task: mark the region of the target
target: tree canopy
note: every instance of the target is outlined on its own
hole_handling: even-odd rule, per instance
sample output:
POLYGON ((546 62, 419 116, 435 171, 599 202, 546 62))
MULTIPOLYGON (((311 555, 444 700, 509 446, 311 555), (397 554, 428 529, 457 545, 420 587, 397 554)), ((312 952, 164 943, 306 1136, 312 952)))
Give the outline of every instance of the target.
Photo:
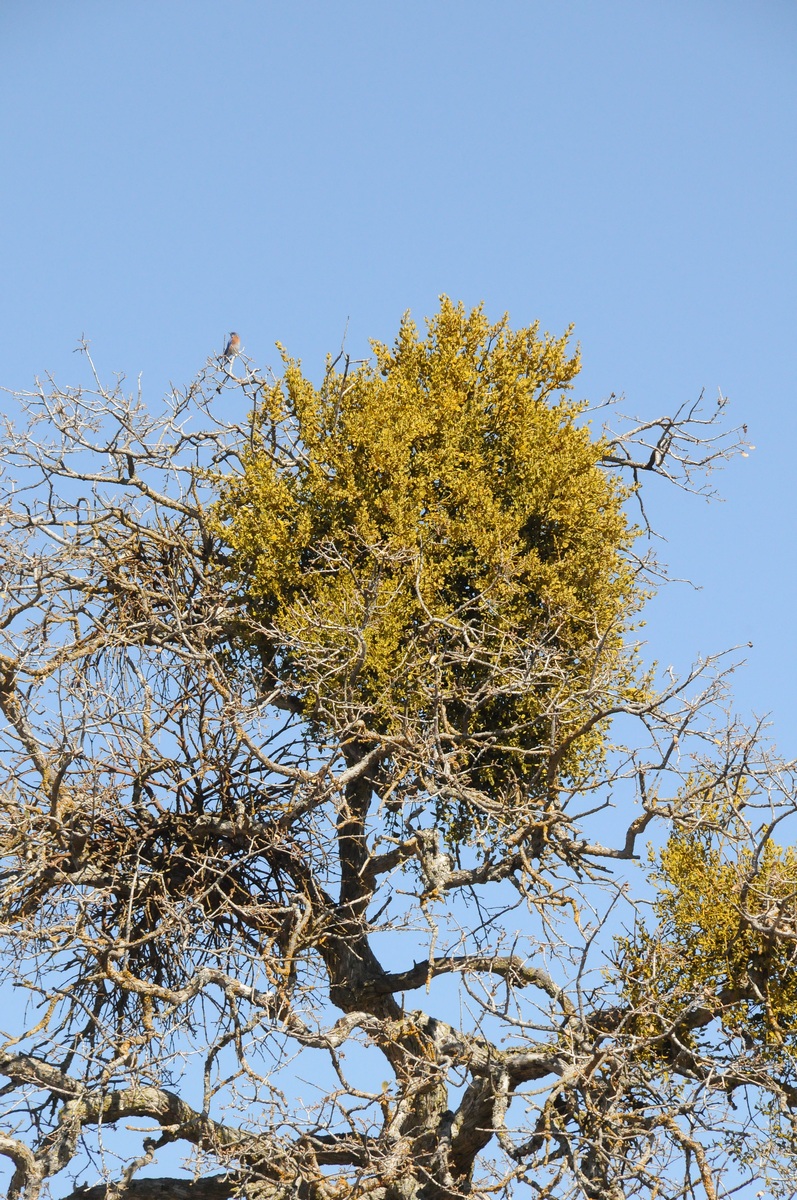
POLYGON ((565 337, 493 322, 445 299, 423 334, 405 317, 393 346, 373 343, 371 360, 352 362, 342 350, 315 384, 285 351, 278 374, 223 355, 151 412, 119 382, 62 388, 50 379, 19 398, 28 420, 7 426, 3 447, 0 855, 0 919, 6 967, 1 1142, 12 1198, 65 1197, 436 1200, 530 1192, 557 1200, 794 1194, 797 863, 787 843, 795 780, 760 731, 726 715, 726 660, 701 662, 682 680, 645 666, 634 628, 659 571, 646 552, 648 481, 704 493, 710 471, 741 448, 742 431, 724 428, 725 407, 696 404, 610 432, 572 392, 580 357, 565 337))

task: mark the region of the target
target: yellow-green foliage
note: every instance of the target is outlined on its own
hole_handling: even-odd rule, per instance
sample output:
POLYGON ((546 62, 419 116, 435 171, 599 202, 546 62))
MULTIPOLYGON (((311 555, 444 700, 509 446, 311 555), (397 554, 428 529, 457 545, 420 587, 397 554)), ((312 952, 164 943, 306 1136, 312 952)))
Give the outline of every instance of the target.
MULTIPOLYGON (((566 395, 580 366, 565 337, 541 336, 537 325, 513 333, 505 319, 491 326, 480 307, 469 313, 445 299, 423 338, 406 317, 393 348, 373 342, 375 361, 343 374, 331 368, 320 388, 304 377, 298 363, 286 357, 284 377, 265 393, 243 477, 227 481, 221 511, 222 532, 233 552, 233 576, 243 581, 250 605, 273 632, 273 650, 281 676, 290 680, 311 719, 343 728, 363 719, 369 730, 400 736, 407 726, 434 720, 475 753, 482 775, 474 782, 495 784, 502 771, 517 778, 533 770, 540 743, 553 737, 545 715, 556 704, 559 740, 591 713, 597 691, 615 696, 634 685, 623 648, 623 631, 639 597, 623 553, 632 538, 622 506, 626 493, 599 465, 603 447, 577 419, 584 408, 566 395)), ((570 766, 599 754, 601 737, 597 729, 567 758, 570 766)))
MULTIPOLYGON (((746 847, 721 849, 718 833, 705 830, 675 832, 661 852, 653 878, 660 891, 655 907, 661 925, 653 935, 642 930, 633 949, 626 944, 626 968, 636 1003, 644 997, 658 1016, 654 1024, 661 1030, 683 1011, 686 996, 717 1013, 728 1032, 753 1033, 766 1044, 781 1045, 786 1037, 791 1042, 797 1029, 797 854, 792 847, 783 849, 769 840, 757 855, 746 847)), ((681 1033, 681 1041, 689 1042, 689 1034, 681 1033)))

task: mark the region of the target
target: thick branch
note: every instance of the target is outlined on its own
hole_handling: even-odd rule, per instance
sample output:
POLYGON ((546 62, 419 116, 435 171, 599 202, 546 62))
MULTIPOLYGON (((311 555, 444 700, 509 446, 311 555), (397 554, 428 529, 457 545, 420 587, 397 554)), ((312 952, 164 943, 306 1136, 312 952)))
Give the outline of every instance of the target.
POLYGON ((467 955, 456 957, 439 957, 426 961, 417 962, 407 970, 386 975, 375 985, 377 990, 394 992, 409 990, 425 986, 431 978, 450 973, 484 973, 497 975, 518 987, 535 986, 544 991, 569 1011, 573 1011, 567 997, 546 972, 539 968, 530 966, 516 956, 467 955))
MULTIPOLYGON (((233 1200, 240 1195, 240 1181, 233 1175, 219 1175, 203 1179, 193 1180, 167 1177, 134 1179, 126 1183, 123 1194, 126 1200, 233 1200)), ((119 1194, 118 1185, 102 1183, 90 1187, 83 1185, 68 1195, 64 1200, 116 1200, 119 1194)), ((275 1184, 274 1196, 279 1193, 275 1184)))

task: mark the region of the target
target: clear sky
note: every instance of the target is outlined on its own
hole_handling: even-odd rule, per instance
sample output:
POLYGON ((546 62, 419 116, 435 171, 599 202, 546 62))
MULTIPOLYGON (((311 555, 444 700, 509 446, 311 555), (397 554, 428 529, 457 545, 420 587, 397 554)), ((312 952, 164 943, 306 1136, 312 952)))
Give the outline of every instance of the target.
POLYGON ((673 587, 650 608, 650 649, 664 664, 750 640, 755 644, 735 688, 740 709, 771 710, 782 749, 797 755, 797 679, 794 470, 797 375, 797 5, 791 0, 168 0, 3 0, 0 5, 2 160, 0 263, 0 383, 19 388, 49 370, 64 384, 79 374, 72 348, 86 334, 101 372, 142 376, 145 398, 156 406, 168 380, 184 384, 233 327, 260 363, 274 362, 279 339, 314 372, 348 327, 349 349, 364 352, 368 336, 392 340, 402 311, 429 314, 441 292, 556 332, 573 322, 585 356, 579 391, 593 399, 623 391, 626 410, 654 417, 705 391, 726 394, 758 449, 724 472, 722 506, 678 498, 659 486, 650 506, 674 574, 690 576, 703 590, 673 587))

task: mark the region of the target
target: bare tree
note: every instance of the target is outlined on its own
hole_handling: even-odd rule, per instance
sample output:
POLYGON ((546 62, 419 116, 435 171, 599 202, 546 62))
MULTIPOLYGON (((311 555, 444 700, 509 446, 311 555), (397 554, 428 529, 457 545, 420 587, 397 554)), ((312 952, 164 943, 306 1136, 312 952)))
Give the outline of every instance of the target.
MULTIPOLYGON (((2 554, 2 924, 8 985, 17 1015, 4 1017, 1 1153, 11 1162, 10 1197, 68 1196, 224 1200, 228 1197, 411 1200, 510 1193, 527 1186, 538 1197, 682 1197, 793 1193, 794 1046, 787 984, 797 938, 797 883, 791 859, 766 850, 793 805, 794 777, 753 730, 725 718, 725 660, 700 663, 686 679, 640 684, 632 641, 596 624, 574 658, 555 610, 542 611, 531 632, 495 635, 490 595, 465 587, 457 611, 416 622, 421 670, 405 660, 406 687, 379 692, 365 660, 381 592, 345 620, 296 583, 290 627, 253 586, 229 530, 263 456, 291 479, 307 464, 306 434, 293 409, 275 410, 276 381, 239 358, 242 376, 214 364, 153 414, 120 383, 63 389, 49 379, 21 399, 29 422, 5 429, 2 554), (685 874, 673 888, 675 847, 702 847, 705 878, 726 880, 716 902, 747 948, 738 968, 692 970, 710 915, 684 916, 685 874), (633 914, 657 895, 638 866, 641 840, 660 827, 671 851, 659 874, 658 920, 633 914), (185 1148, 188 1169, 154 1175, 172 1146, 185 1148), (242 424, 224 418, 234 388, 250 412, 242 424)), ((704 470, 739 449, 738 433, 720 434, 716 414, 692 408, 595 443, 599 472, 630 468, 700 488, 704 470)), ((316 538, 306 576, 322 580, 360 571, 351 544, 316 538)), ((336 428, 345 398, 372 377, 340 359, 318 391, 336 428)), ((379 579, 420 578, 417 562, 395 562, 396 548, 377 539, 361 548, 379 579)), ((636 581, 644 568, 627 544, 623 560, 636 581)), ((429 606, 421 583, 412 603, 429 606)))

